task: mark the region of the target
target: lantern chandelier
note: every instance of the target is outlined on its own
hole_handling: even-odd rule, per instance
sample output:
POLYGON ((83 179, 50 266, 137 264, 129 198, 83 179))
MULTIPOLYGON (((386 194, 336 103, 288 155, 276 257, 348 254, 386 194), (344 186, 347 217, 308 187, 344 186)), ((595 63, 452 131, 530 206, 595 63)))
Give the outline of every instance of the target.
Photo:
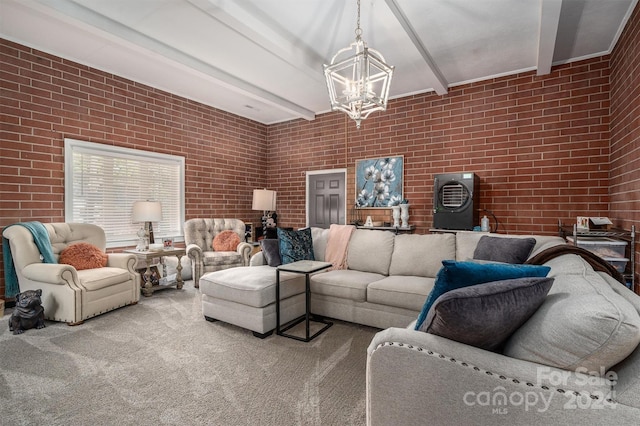
POLYGON ((357 0, 357 25, 355 31, 356 39, 350 46, 339 50, 333 57, 330 65, 324 65, 324 72, 329 93, 332 111, 342 111, 355 121, 358 129, 360 128, 361 120, 367 118, 373 111, 386 111, 390 85, 394 67, 386 64, 384 58, 378 51, 368 48, 362 37, 362 31, 360 27, 360 0, 357 0))

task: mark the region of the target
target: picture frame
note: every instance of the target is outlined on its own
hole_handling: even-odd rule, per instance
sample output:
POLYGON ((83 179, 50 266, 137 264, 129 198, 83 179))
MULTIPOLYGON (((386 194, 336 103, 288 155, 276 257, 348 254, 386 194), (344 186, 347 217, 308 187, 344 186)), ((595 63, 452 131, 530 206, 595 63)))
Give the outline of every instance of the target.
POLYGON ((255 240, 255 227, 253 223, 245 223, 245 241, 248 243, 253 243, 255 240))
POLYGON ((396 156, 394 157, 385 157, 368 159, 356 160, 355 181, 356 182, 355 203, 357 208, 389 208, 395 205, 399 205, 403 201, 404 163, 404 156, 396 156))
POLYGON ((163 248, 166 249, 173 249, 173 238, 163 238, 163 248))

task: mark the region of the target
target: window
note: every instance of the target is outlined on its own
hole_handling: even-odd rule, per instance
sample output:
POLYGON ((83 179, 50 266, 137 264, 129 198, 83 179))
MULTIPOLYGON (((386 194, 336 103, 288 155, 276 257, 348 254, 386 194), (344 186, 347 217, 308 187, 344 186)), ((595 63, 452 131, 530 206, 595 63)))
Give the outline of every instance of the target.
POLYGON ((100 226, 105 230, 108 247, 119 247, 137 244, 137 231, 144 225, 140 223, 132 223, 132 206, 135 201, 143 200, 160 201, 162 208, 162 222, 153 223, 155 237, 181 237, 184 218, 184 157, 156 153, 93 143, 70 139, 65 139, 65 221, 70 222, 92 223, 100 226))

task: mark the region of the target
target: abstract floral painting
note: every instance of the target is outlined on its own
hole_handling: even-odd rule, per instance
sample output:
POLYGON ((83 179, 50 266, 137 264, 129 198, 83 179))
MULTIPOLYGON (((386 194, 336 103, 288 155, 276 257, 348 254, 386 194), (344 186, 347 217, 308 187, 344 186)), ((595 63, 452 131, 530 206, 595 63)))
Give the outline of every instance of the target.
POLYGON ((360 160, 356 161, 356 207, 372 207, 387 208, 399 204, 403 199, 403 156, 360 160))

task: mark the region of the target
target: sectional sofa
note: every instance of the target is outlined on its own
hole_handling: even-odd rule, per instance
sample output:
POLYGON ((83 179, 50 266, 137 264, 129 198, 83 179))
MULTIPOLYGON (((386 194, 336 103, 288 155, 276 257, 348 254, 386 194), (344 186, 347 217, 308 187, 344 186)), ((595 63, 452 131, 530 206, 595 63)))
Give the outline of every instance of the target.
MULTIPOLYGON (((314 314, 379 328, 405 327, 417 318, 432 287, 444 259, 471 259, 482 233, 468 232, 419 235, 401 234, 385 231, 358 229, 351 235, 347 251, 348 269, 338 269, 316 274, 311 277, 311 306, 314 314)), ((250 329, 258 335, 264 335, 275 329, 275 268, 267 265, 260 251, 250 259, 250 266, 229 269, 203 275, 200 284, 204 317, 226 322, 250 329)), ((283 322, 304 314, 304 275, 281 273, 283 322)), ((311 228, 315 260, 324 261, 329 233, 329 229, 311 228)), ((537 238, 532 254, 554 245, 565 244, 559 236, 541 236, 537 238)))
MULTIPOLYGON (((488 350, 433 333, 416 330, 416 321, 445 260, 465 261, 473 258, 483 233, 465 232, 424 235, 395 235, 389 232, 357 229, 349 240, 346 270, 338 269, 313 275, 311 281, 312 310, 315 314, 382 328, 368 347, 366 378, 367 398, 367 424, 372 425, 410 424, 506 424, 510 425, 551 424, 637 424, 640 411, 640 298, 615 279, 606 268, 596 268, 587 257, 571 252, 543 260, 554 282, 532 315, 498 349, 488 350)), ((266 265, 260 252, 251 259, 251 266, 206 274, 201 281, 203 314, 209 319, 223 320, 252 330, 264 338, 275 326, 275 268, 266 265)), ((283 274, 283 322, 304 313, 304 276, 283 274)), ((528 261, 544 258, 544 254, 568 246, 560 237, 534 236, 535 242, 528 261)), ((324 260, 329 230, 312 229, 315 260, 324 260)), ((497 238, 531 238, 531 236, 490 235, 497 238)), ((475 298, 482 299, 480 290, 470 289, 475 298)))
POLYGON ((375 336, 368 349, 366 381, 367 393, 367 421, 369 425, 410 424, 502 424, 506 425, 559 424, 576 425, 609 424, 627 425, 638 424, 640 417, 640 298, 606 273, 596 271, 579 256, 568 254, 548 261, 554 282, 543 303, 529 320, 509 338, 501 351, 489 351, 433 334, 414 330, 415 322, 406 327, 385 329, 375 336))

